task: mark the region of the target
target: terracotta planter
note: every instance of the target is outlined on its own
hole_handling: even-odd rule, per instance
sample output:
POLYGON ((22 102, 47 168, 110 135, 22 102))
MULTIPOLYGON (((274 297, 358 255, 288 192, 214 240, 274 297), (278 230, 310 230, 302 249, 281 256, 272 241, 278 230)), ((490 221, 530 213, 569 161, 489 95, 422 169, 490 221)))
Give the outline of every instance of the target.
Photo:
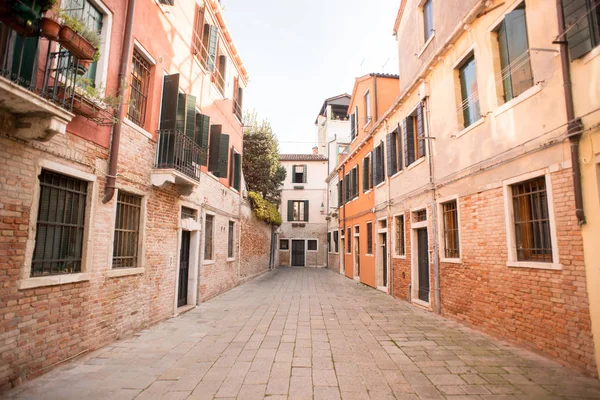
MULTIPOLYGON (((93 102, 89 100, 79 93, 74 93, 73 100, 72 111, 74 114, 82 116, 88 119, 93 119, 97 118, 100 112, 100 107, 93 102)), ((65 87, 59 87, 55 96, 59 99, 68 99, 71 91, 69 89, 69 93, 65 94, 65 87)))
POLYGON ((18 34, 22 36, 35 36, 37 33, 37 17, 36 10, 32 10, 21 4, 9 2, 10 1, 3 1, 0 5, 0 20, 3 24, 8 26, 18 34))
POLYGON ((84 75, 88 70, 91 63, 91 61, 89 60, 80 60, 76 68, 76 74, 80 76, 84 75))
POLYGON ((59 34, 61 29, 61 25, 56 21, 52 19, 44 17, 40 19, 39 25, 42 36, 50 40, 55 41, 59 39, 59 34))
POLYGON ((64 25, 60 30, 58 41, 60 42, 62 46, 68 50, 73 55, 81 60, 92 60, 97 49, 82 36, 68 26, 64 25))

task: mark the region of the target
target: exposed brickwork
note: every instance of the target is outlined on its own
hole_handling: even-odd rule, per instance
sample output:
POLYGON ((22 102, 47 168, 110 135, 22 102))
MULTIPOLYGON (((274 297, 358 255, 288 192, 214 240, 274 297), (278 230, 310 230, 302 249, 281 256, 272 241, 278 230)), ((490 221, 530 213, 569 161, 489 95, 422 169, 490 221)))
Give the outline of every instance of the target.
POLYGON ((242 207, 240 255, 241 259, 240 272, 240 279, 247 279, 268 270, 271 247, 271 227, 258 219, 252 212, 249 203, 243 202, 242 207))

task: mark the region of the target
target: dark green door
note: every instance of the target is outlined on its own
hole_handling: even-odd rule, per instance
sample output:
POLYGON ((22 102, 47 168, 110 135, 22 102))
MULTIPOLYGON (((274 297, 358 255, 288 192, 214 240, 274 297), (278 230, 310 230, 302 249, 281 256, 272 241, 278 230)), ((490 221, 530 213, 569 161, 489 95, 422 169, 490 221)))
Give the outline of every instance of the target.
POLYGON ((418 276, 419 280, 418 285, 418 298, 423 301, 429 302, 430 283, 429 276, 428 242, 427 228, 417 229, 418 241, 418 276))
POLYGON ((187 304, 188 290, 189 266, 190 240, 190 231, 182 231, 182 237, 180 255, 179 273, 178 292, 177 306, 179 307, 183 306, 187 304))
POLYGON ((305 240, 292 240, 292 249, 291 266, 305 266, 305 240))

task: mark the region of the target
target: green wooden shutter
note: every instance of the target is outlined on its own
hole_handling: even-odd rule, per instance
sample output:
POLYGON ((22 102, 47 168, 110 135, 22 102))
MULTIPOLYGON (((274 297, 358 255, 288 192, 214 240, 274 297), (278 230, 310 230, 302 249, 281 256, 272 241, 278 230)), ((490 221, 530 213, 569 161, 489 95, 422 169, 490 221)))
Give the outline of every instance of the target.
POLYGON ((395 144, 395 132, 386 135, 387 153, 387 175, 390 176, 394 175, 397 171, 396 151, 395 144))
POLYGON ((185 96, 186 100, 185 105, 186 103, 185 122, 185 135, 189 137, 190 139, 195 140, 195 135, 196 121, 195 123, 196 112, 195 108, 196 104, 196 97, 192 95, 186 94, 185 96))
POLYGON ((234 153, 234 162, 235 166, 234 175, 234 188, 239 191, 241 188, 241 182, 242 160, 242 155, 238 153, 234 153))
POLYGON ((369 189, 368 184, 369 184, 368 179, 369 170, 368 165, 368 158, 366 157, 364 158, 363 159, 363 167, 362 165, 363 172, 362 170, 363 174, 362 182, 363 181, 362 189, 363 193, 367 191, 369 189))
POLYGON ((351 140, 353 140, 356 135, 356 126, 355 119, 356 117, 354 113, 352 113, 350 117, 351 133, 350 131, 351 140))
POLYGON ((229 135, 225 134, 221 134, 219 148, 218 169, 217 176, 221 178, 227 178, 228 171, 229 157, 229 135))
POLYGON ((589 11, 588 0, 562 0, 562 4, 564 12, 565 29, 568 30, 567 35, 568 44, 570 52, 571 60, 580 58, 589 52, 594 46, 593 33, 591 23, 593 16, 589 11))
POLYGON ((212 125, 210 130, 209 159, 209 171, 214 173, 218 173, 219 165, 220 141, 222 129, 222 125, 212 125))
POLYGON ((293 221, 293 202, 292 200, 288 200, 288 221, 293 221))
POLYGON ((213 25, 209 25, 208 34, 209 32, 208 47, 208 52, 207 67, 210 72, 214 72, 215 68, 216 59, 217 45, 218 31, 217 27, 213 25))
POLYGON ((207 155, 208 146, 210 127, 210 117, 199 113, 196 116, 196 131, 195 136, 196 142, 202 150, 200 157, 200 165, 205 166, 208 158, 207 155))
POLYGON ((342 191, 342 185, 341 181, 338 181, 337 185, 338 197, 338 207, 340 207, 341 206, 343 202, 342 191))
POLYGON ((296 182, 296 178, 295 171, 296 165, 292 165, 292 173, 291 171, 292 177, 292 183, 298 183, 296 182))
POLYGON ((303 183, 307 183, 307 165, 305 165, 307 164, 303 165, 303 183))
POLYGON ((398 152, 397 157, 397 170, 400 171, 403 169, 402 141, 401 136, 402 138, 402 133, 400 123, 398 123, 398 126, 396 131, 397 149, 396 151, 398 152))
POLYGON ((179 90, 179 74, 164 75, 162 101, 161 108, 160 129, 176 129, 177 109, 179 90))
POLYGON ((304 221, 307 222, 309 221, 309 202, 310 201, 306 200, 304 202, 304 221))
POLYGON ((376 160, 375 154, 375 150, 372 150, 370 154, 371 156, 370 161, 369 172, 370 176, 369 183, 369 188, 373 188, 374 184, 375 176, 375 158, 376 160))
POLYGON ((406 165, 407 166, 411 165, 415 160, 414 147, 414 135, 413 118, 414 117, 410 116, 404 119, 404 151, 405 155, 406 165))
POLYGON ((424 140, 425 135, 424 122, 423 108, 420 102, 416 110, 417 116, 416 115, 417 121, 417 130, 418 150, 417 159, 425 156, 425 138, 424 140))
POLYGON ((378 183, 380 183, 384 181, 385 177, 385 173, 386 169, 385 164, 385 146, 383 140, 380 143, 380 155, 381 160, 379 166, 380 164, 380 171, 379 175, 380 179, 378 183))

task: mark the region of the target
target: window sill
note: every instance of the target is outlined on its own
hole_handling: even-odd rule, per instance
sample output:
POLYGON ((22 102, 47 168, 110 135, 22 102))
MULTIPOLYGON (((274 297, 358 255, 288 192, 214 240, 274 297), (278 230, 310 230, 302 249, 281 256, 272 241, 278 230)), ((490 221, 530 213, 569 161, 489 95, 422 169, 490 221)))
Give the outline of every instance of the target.
POLYGON ((134 122, 125 117, 122 122, 129 127, 133 129, 150 139, 152 139, 153 138, 151 133, 147 131, 143 128, 138 125, 134 122))
POLYGON ((381 182, 375 186, 375 189, 379 188, 385 184, 385 180, 381 182))
POLYGON ((401 173, 402 175, 403 170, 399 170, 389 177, 389 179, 393 179, 400 175, 401 173))
POLYGON ((454 136, 455 140, 470 132, 485 122, 485 117, 481 117, 481 118, 472 124, 467 127, 463 129, 454 136))
POLYGON ((279 249, 279 251, 284 252, 289 252, 289 249, 279 249))
POLYGON ((318 250, 306 250, 307 253, 318 253, 318 250))
POLYGON ((418 54, 417 53, 417 58, 421 58, 421 57, 433 40, 435 36, 435 32, 433 32, 431 36, 429 38, 424 44, 422 48, 418 54))
POLYGON ((425 161, 425 157, 423 156, 418 160, 413 162, 413 163, 406 167, 407 170, 410 170, 417 166, 425 161))
POLYGON ((209 172, 211 171, 207 172, 207 175, 212 178, 216 181, 217 181, 218 183, 220 178, 216 176, 211 172, 209 172))
POLYGON ((388 287, 386 286, 377 286, 377 290, 379 290, 385 293, 389 293, 388 291, 388 287))
POLYGON ((562 264, 550 263, 537 262, 523 261, 507 261, 507 267, 518 268, 529 268, 533 269, 554 270, 562 270, 563 267, 562 264))
POLYGON ((57 275, 51 276, 35 277, 23 279, 17 282, 17 286, 18 290, 23 290, 42 287, 53 286, 73 283, 80 282, 89 281, 91 276, 87 273, 76 273, 74 274, 57 275))
POLYGON ((228 256, 227 261, 227 262, 231 262, 235 261, 235 257, 229 258, 228 256))
POLYGON ((366 195, 370 193, 370 191, 371 193, 373 189, 372 188, 368 190, 364 192, 363 191, 363 195, 366 195))
POLYGON ((461 258, 448 258, 440 257, 440 262, 444 263, 461 264, 463 263, 461 258))
POLYGON ((588 53, 582 60, 583 64, 587 64, 599 55, 600 55, 600 45, 598 46, 597 46, 588 53))
POLYGON ((120 277, 137 275, 142 274, 145 272, 145 268, 121 268, 119 269, 112 269, 106 272, 106 276, 109 278, 113 278, 120 277))
POLYGON ((208 265, 215 264, 216 262, 216 260, 203 260, 202 265, 208 265))
POLYGON ((368 257, 372 257, 375 255, 368 253, 366 253, 365 256, 368 257))
POLYGON ((497 117, 511 109, 515 106, 528 99, 541 91, 542 87, 540 84, 537 84, 527 90, 520 95, 514 98, 500 106, 495 110, 493 111, 492 116, 497 117))
POLYGON ((430 306, 430 302, 426 302, 421 300, 417 298, 411 300, 413 304, 414 304, 427 308, 431 307, 430 306))
POLYGON ((404 260, 406 259, 406 255, 394 255, 391 257, 398 259, 404 259, 404 260))

